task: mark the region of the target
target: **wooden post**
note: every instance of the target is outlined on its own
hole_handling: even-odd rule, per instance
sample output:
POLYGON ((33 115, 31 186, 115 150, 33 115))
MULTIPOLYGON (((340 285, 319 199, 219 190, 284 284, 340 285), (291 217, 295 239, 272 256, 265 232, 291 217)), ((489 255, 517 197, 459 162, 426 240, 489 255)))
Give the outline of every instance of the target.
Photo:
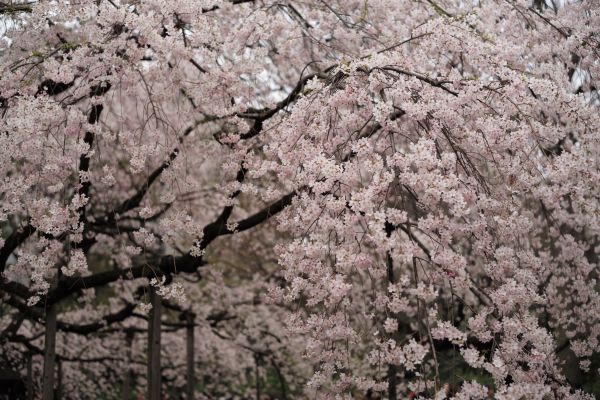
POLYGON ((43 381, 42 400, 54 400, 54 381, 55 363, 56 325, 56 320, 57 318, 55 305, 50 305, 46 310, 44 358, 43 375, 43 381))
POLYGON ((195 378, 194 355, 194 323, 195 315, 189 311, 185 313, 187 325, 186 330, 187 352, 187 384, 186 389, 187 399, 190 400, 194 399, 195 378))
POLYGON ((55 400, 62 400, 63 396, 63 386, 62 388, 63 381, 63 377, 62 362, 59 358, 57 361, 57 384, 55 400))
POLYGON ((130 396, 131 388, 131 384, 133 372, 130 366, 132 358, 132 346, 134 335, 134 331, 127 331, 126 338, 126 345, 128 349, 128 356, 127 361, 128 363, 123 385, 122 390, 122 400, 129 400, 130 396))
POLYGON ((388 367, 388 399, 391 400, 397 400, 397 366, 393 364, 389 364, 388 367))
POLYGON ((255 365, 256 385, 256 400, 260 400, 261 395, 260 376, 259 361, 259 357, 257 353, 254 353, 255 365))
POLYGON ((161 300, 154 287, 150 287, 150 296, 152 308, 149 316, 148 323, 149 338, 148 339, 148 369, 147 373, 148 379, 148 400, 161 400, 161 371, 160 362, 161 340, 161 300))
MULTIPOLYGON (((388 400, 397 400, 397 365, 393 364, 388 364, 388 400)), ((387 272, 388 284, 392 286, 395 282, 393 263, 393 260, 390 253, 387 251, 386 260, 387 272)), ((392 313, 392 315, 397 321, 397 315, 392 313)), ((396 334, 396 339, 398 339, 396 334)))
POLYGON ((27 400, 33 400, 34 396, 33 389, 33 385, 32 364, 32 359, 33 355, 30 351, 27 355, 27 380, 26 384, 27 396, 27 400))

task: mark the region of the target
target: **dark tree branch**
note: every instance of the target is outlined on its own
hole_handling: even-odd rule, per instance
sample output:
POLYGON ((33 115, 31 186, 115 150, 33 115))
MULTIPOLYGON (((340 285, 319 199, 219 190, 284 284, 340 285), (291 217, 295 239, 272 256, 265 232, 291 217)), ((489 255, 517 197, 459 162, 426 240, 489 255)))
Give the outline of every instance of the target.
MULTIPOLYGON (((57 302, 77 291, 88 288, 102 286, 120 279, 131 279, 144 277, 151 278, 176 274, 181 272, 192 273, 205 264, 203 257, 195 257, 187 254, 177 257, 170 255, 162 256, 154 266, 147 263, 140 264, 127 269, 114 269, 83 277, 72 277, 63 279, 52 292, 48 294, 47 303, 52 304, 57 302)), ((236 232, 241 232, 252 228, 267 220, 281 211, 290 204, 297 192, 291 192, 267 207, 245 219, 238 222, 236 232)), ((201 248, 203 250, 218 237, 235 233, 217 219, 204 227, 201 248)))
MULTIPOLYGON (((57 329, 66 332, 84 335, 95 332, 110 325, 124 320, 131 316, 135 308, 135 304, 126 304, 122 309, 117 312, 103 316, 99 321, 87 324, 75 324, 57 321, 57 329)), ((9 297, 6 301, 6 303, 17 309, 22 314, 33 320, 43 324, 44 322, 44 313, 40 310, 36 308, 30 307, 13 297, 9 297)))
POLYGON ((255 122, 248 132, 245 133, 240 136, 243 139, 249 139, 259 134, 263 128, 263 121, 267 120, 288 106, 299 97, 308 81, 316 77, 324 78, 324 74, 309 74, 301 78, 286 98, 276 104, 274 108, 259 110, 253 109, 249 109, 245 112, 236 114, 238 117, 246 119, 253 119, 255 122))
POLYGON ((44 93, 48 94, 50 96, 54 96, 59 94, 69 89, 74 85, 74 80, 68 83, 60 82, 56 82, 50 79, 46 79, 42 81, 38 87, 37 95, 44 93))
POLYGON ((15 13, 22 12, 28 13, 32 12, 32 8, 30 5, 26 4, 8 4, 1 2, 0 3, 0 15, 3 14, 13 14, 15 13))
MULTIPOLYGON (((256 1, 254 0, 230 0, 231 3, 235 5, 237 5, 247 3, 253 3, 256 1)), ((204 8, 202 9, 202 13, 206 13, 218 10, 220 7, 216 5, 209 8, 204 8)))
POLYGON ((140 188, 136 193, 121 203, 120 206, 115 209, 113 213, 96 219, 98 224, 111 224, 116 220, 115 215, 121 215, 138 207, 152 185, 171 164, 176 159, 180 152, 180 148, 179 147, 187 136, 197 127, 202 123, 211 121, 214 118, 209 118, 201 121, 198 121, 187 128, 185 130, 178 139, 179 146, 173 149, 165 161, 150 174, 140 188))
POLYGON ((414 77, 423 82, 427 83, 433 87, 437 87, 441 89, 454 96, 458 96, 458 93, 446 87, 445 85, 452 82, 440 80, 430 78, 424 75, 408 71, 403 70, 403 69, 391 66, 385 66, 387 67, 375 68, 382 70, 395 72, 401 75, 409 76, 414 77))
MULTIPOLYGON (((90 196, 91 181, 88 176, 85 180, 83 176, 89 173, 90 159, 88 154, 81 154, 79 162, 79 178, 80 186, 78 192, 79 196, 85 196, 88 200, 90 196)), ((97 123, 103 110, 103 105, 99 104, 93 106, 88 116, 88 123, 93 124, 97 123)), ((84 140, 91 150, 94 140, 94 133, 90 131, 85 133, 84 140)), ((86 206, 82 205, 78 210, 80 214, 80 221, 83 222, 86 220, 85 211, 86 206)))
MULTIPOLYGON (((86 358, 76 357, 64 356, 57 354, 56 356, 57 360, 68 362, 94 363, 101 362, 112 361, 110 362, 119 361, 125 361, 120 358, 107 356, 103 357, 94 357, 86 358)), ((16 335, 11 337, 10 341, 14 343, 20 343, 24 345, 31 353, 36 354, 44 354, 44 351, 36 346, 30 343, 31 339, 26 337, 22 335, 16 335)))
POLYGON ((24 227, 18 229, 13 232, 5 241, 4 246, 0 250, 0 275, 5 271, 6 263, 11 254, 35 232, 37 229, 29 224, 24 227))

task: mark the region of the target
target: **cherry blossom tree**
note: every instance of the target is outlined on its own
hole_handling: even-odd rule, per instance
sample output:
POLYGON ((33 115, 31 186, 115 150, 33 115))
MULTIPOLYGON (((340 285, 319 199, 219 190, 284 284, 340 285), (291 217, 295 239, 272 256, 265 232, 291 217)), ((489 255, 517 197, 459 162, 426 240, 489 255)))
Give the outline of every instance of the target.
POLYGON ((597 287, 600 216, 600 120, 597 78, 600 72, 600 4, 596 1, 476 1, 306 0, 99 1, 0 3, 5 32, 0 81, 1 200, 0 285, 7 357, 24 369, 24 352, 42 353, 44 398, 51 398, 56 360, 66 385, 83 397, 98 389, 118 398, 115 382, 133 374, 142 393, 154 383, 145 381, 148 320, 161 308, 162 373, 158 373, 158 390, 184 390, 186 373, 185 329, 194 314, 195 347, 204 360, 195 375, 206 375, 202 396, 251 396, 247 382, 255 381, 253 397, 261 397, 261 371, 266 365, 281 378, 281 397, 294 385, 294 395, 315 398, 532 398, 594 398, 567 371, 574 368, 589 380, 598 379, 600 298, 597 287), (90 364, 87 374, 68 366, 90 364), (254 367, 254 379, 241 377, 254 367))

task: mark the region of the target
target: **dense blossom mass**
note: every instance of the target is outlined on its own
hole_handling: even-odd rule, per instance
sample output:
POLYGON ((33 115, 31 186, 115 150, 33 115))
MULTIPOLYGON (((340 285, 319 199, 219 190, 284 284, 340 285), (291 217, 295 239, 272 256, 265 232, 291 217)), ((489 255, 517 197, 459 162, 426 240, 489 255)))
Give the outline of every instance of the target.
POLYGON ((133 392, 145 393, 147 328, 154 292, 163 300, 162 388, 176 398, 186 384, 184 315, 195 316, 196 398, 269 398, 591 399, 599 376, 600 326, 599 259, 600 195, 600 5, 599 1, 447 0, 104 0, 15 2, 0 0, 0 299, 0 363, 26 374, 26 354, 33 355, 34 387, 42 387, 42 356, 49 361, 48 310, 57 310, 56 356, 65 398, 119 398, 126 381, 133 392))

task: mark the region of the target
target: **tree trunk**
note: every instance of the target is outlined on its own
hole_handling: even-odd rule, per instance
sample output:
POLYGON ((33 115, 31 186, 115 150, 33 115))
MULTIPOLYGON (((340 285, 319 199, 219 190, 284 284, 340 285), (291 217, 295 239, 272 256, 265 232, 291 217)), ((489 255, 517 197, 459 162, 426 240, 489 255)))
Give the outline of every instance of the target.
POLYGON ((33 388, 32 363, 32 353, 28 353, 27 356, 27 380, 26 384, 27 396, 27 400, 33 400, 34 397, 33 388))
POLYGON ((194 355, 194 314, 191 312, 187 312, 186 315, 187 327, 186 331, 187 349, 187 384, 186 391, 188 400, 194 399, 195 378, 194 355))
POLYGON ((44 360, 43 373, 43 381, 42 400, 54 400, 54 383, 55 361, 56 327, 56 318, 57 318, 55 305, 51 305, 46 309, 45 334, 44 360))
POLYGON ((148 400, 161 400, 161 371, 160 362, 161 340, 161 302, 160 298, 153 287, 150 287, 150 295, 152 307, 148 321, 148 329, 149 331, 148 346, 148 400))

